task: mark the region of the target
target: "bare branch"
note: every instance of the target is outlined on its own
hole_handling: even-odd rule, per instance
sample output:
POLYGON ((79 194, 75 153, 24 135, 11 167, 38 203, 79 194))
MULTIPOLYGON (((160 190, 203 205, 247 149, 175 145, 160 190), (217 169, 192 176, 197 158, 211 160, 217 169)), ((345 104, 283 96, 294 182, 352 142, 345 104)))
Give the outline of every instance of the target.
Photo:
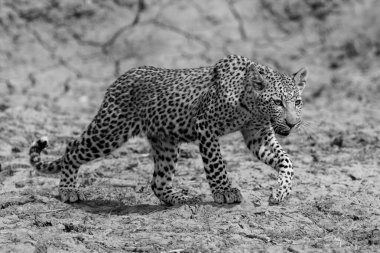
POLYGON ((133 22, 132 21, 132 25, 136 25, 139 21, 140 17, 140 13, 144 10, 146 9, 146 5, 144 1, 145 0, 139 0, 138 3, 138 5, 135 18, 133 22))
POLYGON ((103 54, 107 54, 109 53, 109 49, 115 42, 119 37, 122 34, 130 28, 134 26, 133 21, 132 23, 124 26, 120 28, 115 32, 113 34, 106 42, 102 43, 102 46, 101 46, 103 54))
POLYGON ((234 4, 233 0, 226 0, 227 4, 228 7, 230 11, 236 20, 238 24, 238 27, 241 38, 243 41, 247 39, 246 31, 245 30, 244 25, 244 21, 240 14, 237 10, 234 4))
POLYGON ((140 19, 140 15, 142 11, 146 9, 146 5, 144 1, 145 0, 139 0, 138 3, 135 17, 133 21, 129 24, 123 26, 116 30, 109 39, 104 42, 95 41, 83 39, 81 35, 80 34, 69 27, 67 27, 67 30, 71 35, 78 43, 86 46, 99 47, 101 48, 103 54, 108 54, 110 48, 122 34, 126 31, 139 23, 140 19))
POLYGON ((37 31, 33 29, 29 28, 32 34, 36 39, 39 44, 48 52, 52 58, 57 60, 59 64, 63 66, 67 69, 74 73, 78 79, 79 78, 82 77, 82 73, 73 67, 63 58, 55 53, 55 49, 48 43, 47 43, 37 31))
POLYGON ((207 49, 211 48, 211 44, 208 41, 197 35, 190 33, 175 26, 163 23, 163 22, 156 20, 152 20, 151 23, 163 29, 165 29, 171 31, 184 37, 190 40, 198 42, 200 44, 201 44, 207 49))
POLYGON ((264 0, 262 0, 260 1, 262 9, 268 12, 267 13, 276 19, 276 21, 275 23, 280 30, 286 34, 288 34, 291 32, 283 25, 287 23, 286 20, 286 18, 280 13, 274 9, 273 4, 268 1, 264 0))

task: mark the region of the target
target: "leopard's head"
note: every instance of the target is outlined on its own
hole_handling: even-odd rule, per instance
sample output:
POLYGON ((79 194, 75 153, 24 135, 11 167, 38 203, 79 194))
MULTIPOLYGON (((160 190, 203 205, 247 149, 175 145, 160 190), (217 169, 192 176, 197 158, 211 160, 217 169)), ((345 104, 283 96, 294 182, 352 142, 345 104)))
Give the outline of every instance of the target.
POLYGON ((247 107, 250 107, 266 119, 270 121, 275 133, 285 136, 289 135, 290 131, 301 123, 301 113, 303 104, 301 96, 303 90, 306 84, 307 71, 304 67, 291 76, 277 72, 267 67, 257 66, 251 65, 245 80, 246 80, 246 92, 244 101, 247 107))

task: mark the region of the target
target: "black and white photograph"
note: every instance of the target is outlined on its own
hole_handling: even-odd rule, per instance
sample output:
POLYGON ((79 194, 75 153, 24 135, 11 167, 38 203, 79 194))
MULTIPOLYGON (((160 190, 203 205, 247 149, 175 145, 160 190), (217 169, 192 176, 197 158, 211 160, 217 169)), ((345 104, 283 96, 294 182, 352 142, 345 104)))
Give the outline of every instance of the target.
POLYGON ((184 253, 296 252, 380 252, 380 1, 373 0, 36 0, 0 0, 0 253, 121 252, 184 253))

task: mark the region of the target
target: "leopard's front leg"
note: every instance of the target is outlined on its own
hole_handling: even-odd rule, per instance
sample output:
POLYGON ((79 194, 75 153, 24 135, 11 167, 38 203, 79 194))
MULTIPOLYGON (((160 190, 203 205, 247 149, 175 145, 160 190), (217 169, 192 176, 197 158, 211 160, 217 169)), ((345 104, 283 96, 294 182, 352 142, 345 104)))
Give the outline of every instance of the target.
POLYGON ((279 188, 274 189, 269 199, 269 204, 277 204, 281 201, 285 199, 290 193, 292 189, 292 179, 294 175, 293 166, 291 161, 288 156, 283 150, 281 146, 276 139, 273 130, 270 128, 266 129, 256 130, 253 128, 247 128, 242 130, 243 137, 248 147, 258 159, 262 161, 266 164, 272 166, 278 173, 278 180, 279 188))
POLYGON ((225 163, 222 158, 219 142, 217 137, 206 121, 198 121, 196 125, 197 132, 199 141, 199 147, 203 162, 207 180, 208 180, 213 196, 215 202, 220 204, 225 203, 231 204, 232 203, 240 203, 242 200, 242 196, 239 189, 231 187, 231 182, 228 177, 227 172, 225 167, 225 163))

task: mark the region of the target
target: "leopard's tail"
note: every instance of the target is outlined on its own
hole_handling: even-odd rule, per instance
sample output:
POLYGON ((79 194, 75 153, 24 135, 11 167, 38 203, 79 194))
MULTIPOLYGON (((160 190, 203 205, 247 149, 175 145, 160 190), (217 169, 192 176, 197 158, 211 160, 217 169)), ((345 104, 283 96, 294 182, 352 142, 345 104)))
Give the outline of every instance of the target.
POLYGON ((41 161, 40 152, 48 146, 48 138, 46 137, 42 137, 36 141, 33 142, 29 150, 30 164, 38 171, 42 173, 51 174, 57 173, 61 171, 62 164, 61 166, 62 157, 54 161, 48 162, 41 161))

